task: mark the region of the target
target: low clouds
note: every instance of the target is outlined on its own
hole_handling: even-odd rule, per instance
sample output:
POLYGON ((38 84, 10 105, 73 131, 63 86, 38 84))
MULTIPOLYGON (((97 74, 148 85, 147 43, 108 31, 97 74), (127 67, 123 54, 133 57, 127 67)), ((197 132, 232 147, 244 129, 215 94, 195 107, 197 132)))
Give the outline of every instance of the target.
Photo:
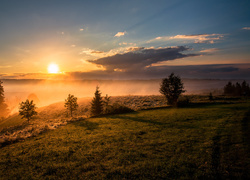
POLYGON ((96 70, 88 72, 66 72, 62 74, 55 74, 29 73, 24 74, 20 73, 10 74, 0 74, 0 79, 51 79, 96 79, 118 79, 122 80, 135 79, 159 79, 167 77, 171 73, 173 72, 183 78, 200 79, 241 79, 250 80, 250 64, 212 64, 210 65, 198 65, 176 66, 151 66, 147 68, 127 72, 125 71, 113 71, 113 72, 102 70, 96 70))
POLYGON ((151 48, 135 47, 127 49, 130 51, 122 54, 114 54, 116 55, 100 58, 96 60, 89 60, 91 63, 105 67, 107 71, 121 71, 125 72, 132 71, 136 71, 150 67, 153 64, 160 62, 178 59, 187 57, 196 56, 199 54, 184 54, 181 52, 185 51, 190 50, 188 47, 180 46, 176 47, 160 48, 151 48))
POLYGON ((213 64, 211 65, 199 65, 177 66, 153 66, 143 69, 139 69, 136 71, 125 72, 123 71, 117 71, 111 72, 98 70, 90 72, 72 72, 66 73, 67 78, 82 79, 160 79, 166 77, 173 72, 178 75, 180 75, 182 78, 201 79, 250 79, 250 64, 213 64))
POLYGON ((114 37, 118 37, 123 36, 126 34, 126 31, 122 32, 118 32, 114 37))
POLYGON ((204 43, 211 44, 215 43, 215 41, 219 40, 225 36, 222 34, 196 34, 194 35, 184 35, 168 36, 157 37, 153 39, 148 41, 148 43, 149 43, 157 41, 161 41, 176 40, 183 40, 192 41, 194 43, 204 43))

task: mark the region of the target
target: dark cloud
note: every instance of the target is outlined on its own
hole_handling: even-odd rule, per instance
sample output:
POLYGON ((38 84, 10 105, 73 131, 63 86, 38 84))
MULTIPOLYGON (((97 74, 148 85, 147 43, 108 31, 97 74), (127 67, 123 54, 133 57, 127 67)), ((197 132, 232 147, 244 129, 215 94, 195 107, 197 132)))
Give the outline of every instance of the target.
POLYGON ((83 72, 73 72, 67 73, 68 78, 81 79, 157 79, 167 77, 170 73, 174 72, 174 73, 179 75, 184 78, 207 79, 250 79, 250 73, 249 68, 250 64, 243 64, 245 65, 237 64, 227 64, 225 65, 216 64, 212 65, 200 65, 178 66, 153 66, 143 69, 138 69, 137 71, 121 72, 116 71, 116 72, 103 71, 83 72))
POLYGON ((130 51, 126 53, 122 54, 118 54, 111 56, 102 58, 95 60, 89 60, 89 62, 99 65, 101 65, 107 69, 107 71, 113 71, 117 70, 128 71, 137 71, 140 69, 145 69, 145 68, 150 66, 155 63, 183 58, 192 56, 196 56, 199 54, 185 54, 181 53, 181 52, 189 50, 189 47, 180 46, 178 47, 160 48, 156 49, 150 48, 152 49, 140 48, 136 48, 130 49, 130 51))

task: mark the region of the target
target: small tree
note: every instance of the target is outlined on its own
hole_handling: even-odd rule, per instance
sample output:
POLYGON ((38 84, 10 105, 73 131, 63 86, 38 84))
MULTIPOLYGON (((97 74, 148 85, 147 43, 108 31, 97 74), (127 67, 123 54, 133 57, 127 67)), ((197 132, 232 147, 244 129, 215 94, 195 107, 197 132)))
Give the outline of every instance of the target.
POLYGON ((8 114, 9 113, 7 104, 5 103, 4 90, 3 85, 2 87, 2 82, 0 79, 0 118, 3 117, 7 116, 8 114))
POLYGON ((232 82, 229 81, 228 83, 224 88, 224 94, 227 95, 233 95, 235 91, 235 87, 232 83, 232 82))
POLYGON ((37 114, 38 113, 34 110, 36 109, 34 102, 33 104, 33 100, 29 101, 28 98, 25 102, 21 102, 20 104, 19 111, 19 115, 23 116, 21 117, 23 118, 21 119, 26 118, 29 124, 29 121, 32 117, 33 116, 37 114))
POLYGON ((77 101, 77 97, 74 97, 74 95, 69 94, 67 98, 66 100, 65 98, 65 105, 64 105, 67 109, 67 111, 68 109, 72 118, 73 116, 73 111, 77 110, 78 106, 77 101))
POLYGON ((96 88, 95 95, 91 103, 91 114, 95 116, 100 115, 103 111, 103 101, 101 95, 101 93, 98 86, 96 88))
POLYGON ((163 79, 161 84, 160 87, 160 93, 164 95, 166 98, 168 102, 168 104, 172 105, 176 105, 179 97, 183 92, 185 92, 183 84, 181 78, 179 76, 175 76, 174 73, 171 73, 168 78, 163 79))
POLYGON ((112 97, 108 96, 108 95, 107 93, 105 97, 104 98, 104 102, 103 100, 104 106, 104 111, 106 114, 109 113, 109 109, 110 105, 109 106, 110 98, 112 97))

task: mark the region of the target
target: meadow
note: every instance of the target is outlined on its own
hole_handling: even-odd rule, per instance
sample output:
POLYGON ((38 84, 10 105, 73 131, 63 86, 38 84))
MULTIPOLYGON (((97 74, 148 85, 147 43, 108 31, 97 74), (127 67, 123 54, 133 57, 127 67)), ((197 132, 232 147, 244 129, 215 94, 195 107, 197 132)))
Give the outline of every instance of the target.
POLYGON ((24 140, 1 147, 0 156, 0 179, 122 179, 234 179, 249 179, 250 159, 249 155, 250 149, 249 137, 250 103, 242 99, 218 98, 211 102, 207 101, 207 97, 199 98, 196 102, 194 96, 193 103, 186 107, 178 108, 159 106, 138 109, 136 112, 124 114, 110 115, 95 118, 87 117, 80 117, 73 121, 68 121, 63 125, 51 131, 49 127, 42 133, 24 140))

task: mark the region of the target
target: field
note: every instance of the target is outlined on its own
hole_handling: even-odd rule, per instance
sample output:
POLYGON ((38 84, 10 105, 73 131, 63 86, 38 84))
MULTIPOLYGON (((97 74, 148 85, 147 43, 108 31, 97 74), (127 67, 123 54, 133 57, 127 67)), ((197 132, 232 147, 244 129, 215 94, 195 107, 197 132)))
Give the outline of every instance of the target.
POLYGON ((78 121, 70 122, 66 125, 52 130, 47 129, 42 134, 11 144, 2 147, 0 153, 0 179, 121 179, 199 179, 203 178, 208 179, 249 179, 250 159, 249 155, 250 149, 249 135, 250 106, 249 102, 242 102, 233 100, 229 102, 223 100, 222 102, 218 101, 212 103, 196 102, 187 107, 179 108, 164 107, 147 110, 140 110, 136 112, 125 114, 104 116, 96 118, 88 118, 80 117, 78 121))

